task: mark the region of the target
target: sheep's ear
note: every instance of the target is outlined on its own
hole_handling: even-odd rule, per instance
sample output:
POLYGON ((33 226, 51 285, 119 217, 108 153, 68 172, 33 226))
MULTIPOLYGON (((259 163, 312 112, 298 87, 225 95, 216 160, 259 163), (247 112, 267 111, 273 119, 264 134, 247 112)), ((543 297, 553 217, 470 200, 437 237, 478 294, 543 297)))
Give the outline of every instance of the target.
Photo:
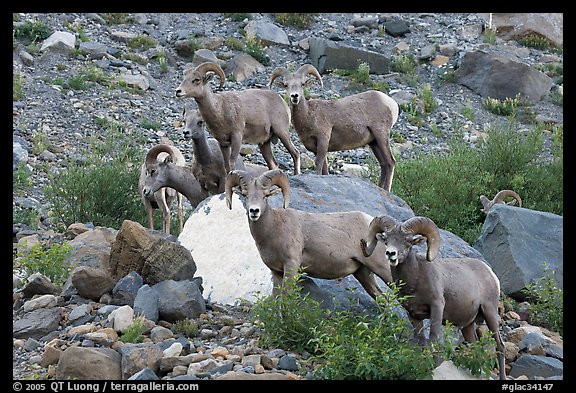
POLYGON ((424 236, 420 235, 416 235, 412 238, 411 243, 413 245, 415 245, 421 243, 421 242, 426 240, 428 239, 424 236))
POLYGON ((376 240, 381 242, 385 242, 387 238, 387 235, 383 232, 379 232, 381 233, 376 233, 375 238, 376 236, 376 240))
POLYGON ((214 76, 215 74, 213 72, 209 72, 205 74, 203 78, 203 84, 205 84, 209 82, 214 76))
POLYGON ((267 189, 265 197, 266 196, 272 196, 277 194, 283 191, 282 190, 279 186, 273 185, 273 186, 267 189))

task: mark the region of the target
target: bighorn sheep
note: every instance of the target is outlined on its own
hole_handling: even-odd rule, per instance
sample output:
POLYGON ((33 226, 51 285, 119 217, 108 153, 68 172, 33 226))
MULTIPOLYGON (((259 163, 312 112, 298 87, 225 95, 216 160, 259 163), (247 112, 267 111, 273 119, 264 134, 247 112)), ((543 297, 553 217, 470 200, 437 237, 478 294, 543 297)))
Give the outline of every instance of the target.
POLYGON ((147 163, 150 161, 154 165, 158 165, 169 157, 173 161, 175 166, 181 166, 185 165, 185 159, 181 151, 174 146, 167 145, 166 151, 153 157, 150 160, 147 158, 145 163, 142 164, 138 184, 138 189, 145 209, 147 213, 149 228, 154 230, 154 217, 153 219, 154 210, 160 208, 163 216, 162 229, 164 233, 170 233, 170 223, 171 219, 170 207, 175 199, 177 200, 178 210, 179 228, 182 232, 183 224, 183 199, 181 194, 174 189, 165 187, 156 189, 153 193, 145 193, 144 190, 147 177, 147 163))
MULTIPOLYGON (((193 153, 192 172, 194 176, 205 190, 211 195, 218 194, 224 192, 227 171, 225 169, 223 157, 217 141, 212 138, 207 138, 204 125, 204 121, 199 110, 189 105, 185 105, 183 113, 184 121, 183 132, 185 139, 191 139, 193 144, 193 153)), ((238 156, 235 167, 235 169, 246 170, 254 174, 256 173, 261 174, 269 168, 257 165, 244 164, 240 155, 238 156)))
POLYGON ((220 87, 224 85, 225 77, 224 71, 217 64, 210 62, 205 62, 194 68, 189 68, 184 71, 184 79, 176 90, 176 96, 182 98, 193 97, 211 133, 219 143, 223 156, 226 173, 231 170, 230 162, 235 163, 238 157, 242 142, 258 144, 263 157, 270 169, 278 169, 278 164, 273 154, 271 143, 279 139, 293 158, 294 174, 300 174, 300 154, 290 140, 290 111, 287 105, 279 95, 269 90, 257 89, 249 89, 241 91, 226 91, 218 93, 213 92, 208 83, 215 74, 220 78, 220 87))
POLYGON ((172 154, 173 150, 171 146, 164 144, 159 144, 154 146, 148 151, 145 161, 145 175, 143 190, 143 195, 148 196, 153 194, 164 187, 169 187, 174 189, 185 196, 189 201, 191 205, 195 207, 208 196, 208 192, 200 186, 200 184, 193 174, 190 167, 173 164, 175 158, 172 154), (162 154, 168 154, 168 157, 161 161, 156 158, 162 154))
POLYGON ((315 81, 306 77, 311 74, 323 87, 322 77, 314 66, 307 64, 292 73, 283 67, 276 68, 272 73, 269 88, 279 77, 279 84, 286 88, 291 103, 292 121, 300 140, 308 150, 316 154, 315 164, 317 174, 328 174, 327 152, 347 150, 369 145, 380 165, 381 174, 378 186, 390 192, 395 165, 395 160, 390 146, 389 131, 398 119, 399 106, 391 97, 379 91, 371 90, 334 100, 304 99, 304 88, 315 81))
POLYGON ((361 211, 325 213, 311 213, 288 208, 290 196, 289 180, 285 173, 278 169, 267 171, 258 177, 253 177, 243 171, 235 170, 228 175, 226 183, 226 200, 229 208, 232 209, 232 194, 235 192, 245 197, 250 230, 260 254, 262 260, 271 271, 273 283, 273 295, 277 294, 285 279, 294 276, 300 268, 309 276, 324 279, 338 279, 352 274, 373 298, 382 293, 375 280, 374 273, 387 283, 391 281, 389 264, 383 263, 384 249, 377 255, 368 258, 363 256, 359 243, 362 235, 368 228, 372 217, 361 211), (283 192, 284 208, 273 208, 268 205, 267 197, 278 192, 278 188, 283 192))
POLYGON ((430 317, 430 340, 438 340, 441 324, 445 321, 449 321, 460 329, 466 342, 477 341, 476 324, 484 321, 493 333, 497 345, 500 379, 505 379, 504 360, 504 349, 499 330, 499 316, 498 311, 500 291, 500 281, 487 264, 480 260, 471 258, 437 258, 440 245, 440 231, 430 218, 415 216, 398 225, 392 217, 384 215, 372 219, 367 234, 367 240, 362 239, 361 247, 365 256, 372 255, 379 240, 385 244, 386 259, 390 265, 393 279, 396 283, 404 282, 399 291, 399 296, 409 296, 403 303, 412 321, 415 335, 422 346, 426 343, 423 326, 423 320, 430 317), (425 256, 415 252, 413 246, 423 240, 427 240, 427 252, 425 256))
POLYGON ((484 207, 480 210, 486 214, 488 214, 489 210, 493 207, 494 204, 501 203, 505 203, 505 197, 511 197, 515 199, 510 202, 506 204, 515 205, 516 202, 518 202, 518 207, 522 207, 522 201, 519 195, 515 192, 511 190, 500 190, 491 201, 486 196, 482 195, 480 197, 480 201, 484 207))

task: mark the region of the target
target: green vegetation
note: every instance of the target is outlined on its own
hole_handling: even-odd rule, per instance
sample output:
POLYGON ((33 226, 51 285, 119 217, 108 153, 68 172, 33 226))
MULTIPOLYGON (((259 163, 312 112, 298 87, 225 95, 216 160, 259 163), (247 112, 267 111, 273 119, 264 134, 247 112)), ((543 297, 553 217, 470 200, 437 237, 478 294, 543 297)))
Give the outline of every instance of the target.
POLYGON ((66 261, 72 254, 72 245, 68 242, 49 244, 46 242, 31 246, 29 253, 25 254, 20 251, 14 261, 13 265, 15 269, 20 269, 24 274, 26 278, 35 273, 38 272, 46 276, 57 286, 62 286, 68 278, 70 271, 70 267, 66 261))
POLYGON ((365 62, 361 62, 356 70, 339 69, 335 69, 332 71, 336 74, 347 78, 351 86, 355 88, 359 88, 363 90, 371 89, 381 91, 385 93, 389 91, 389 84, 385 81, 380 81, 376 82, 371 80, 370 75, 370 65, 365 62))
POLYGON ((489 111, 495 114, 503 116, 514 116, 516 108, 521 102, 519 93, 515 98, 506 97, 503 101, 495 98, 487 97, 482 101, 485 108, 489 111))
POLYGON ((418 64, 418 63, 414 57, 410 52, 405 54, 401 54, 392 56, 391 67, 392 71, 406 74, 414 72, 418 64))
POLYGON ((130 20, 128 13, 101 13, 100 16, 110 25, 114 25, 128 23, 130 20))
POLYGON ((497 33, 495 29, 491 29, 487 28, 484 32, 484 38, 483 42, 487 44, 494 45, 496 44, 496 37, 497 33))
POLYGON ((150 120, 146 118, 142 118, 144 119, 141 119, 140 124, 139 124, 141 128, 155 130, 153 131, 159 130, 162 126, 160 123, 150 120))
POLYGON ((242 51, 244 47, 244 45, 243 41, 235 37, 227 37, 224 41, 224 45, 226 45, 229 49, 238 51, 242 51))
MULTIPOLYGON (((93 139, 89 150, 82 153, 86 161, 70 158, 65 168, 56 173, 50 174, 49 183, 45 192, 46 198, 51 204, 57 225, 65 227, 75 222, 92 222, 96 225, 119 228, 125 219, 136 221, 147 227, 147 219, 137 188, 141 162, 144 156, 140 148, 145 142, 140 132, 118 131, 120 125, 112 123, 112 128, 108 129, 103 140, 93 139)), ((155 223, 161 223, 161 218, 157 214, 155 223)), ((107 121, 101 120, 101 125, 106 125, 107 121)))
POLYGON ((533 48, 544 51, 547 50, 558 50, 559 48, 554 43, 544 36, 534 32, 516 38, 516 41, 521 45, 527 47, 533 48))
POLYGON ((139 343, 143 342, 144 338, 143 333, 146 329, 142 318, 136 318, 131 325, 129 325, 123 333, 119 340, 125 343, 139 343))
MULTIPOLYGON (((523 198, 523 207, 563 215, 563 130, 560 126, 553 129, 552 160, 544 160, 541 155, 543 144, 543 131, 541 126, 536 126, 526 134, 517 131, 515 120, 510 118, 507 122, 493 126, 487 130, 488 137, 486 141, 480 141, 475 148, 465 143, 460 136, 455 136, 451 143, 449 153, 429 156, 416 151, 417 158, 398 161, 393 185, 393 192, 411 206, 415 214, 430 217, 438 226, 455 234, 472 245, 477 241, 486 216, 480 210, 479 195, 495 195, 500 189, 513 189, 523 198)), ((371 181, 377 183, 377 176, 370 176, 371 181)), ((374 174, 379 172, 369 171, 374 174)))
POLYGON ((28 21, 25 21, 14 29, 13 34, 14 38, 21 40, 25 45, 35 44, 40 42, 48 38, 52 33, 52 31, 47 25, 40 21, 36 21, 32 22, 28 21))
POLYGON ((475 116, 475 115, 474 111, 472 107, 472 103, 469 101, 467 101, 465 105, 460 109, 460 114, 462 114, 467 120, 472 121, 474 120, 475 116))
POLYGON ((19 101, 23 99, 24 97, 24 78, 22 74, 18 73, 13 73, 13 101, 19 101))
POLYGON ((184 319, 176 322, 172 324, 172 328, 171 329, 175 334, 180 333, 189 338, 194 338, 198 333, 198 328, 199 330, 198 324, 196 321, 189 319, 184 319))
POLYGON ((304 29, 308 28, 313 24, 315 19, 319 14, 317 13, 273 13, 274 16, 277 22, 285 26, 292 27, 299 29, 304 29))
POLYGON ((13 172, 13 193, 16 195, 21 195, 25 194, 27 190, 31 187, 32 183, 30 178, 31 172, 27 167, 26 162, 21 161, 18 166, 13 172))
POLYGON ((83 26, 79 23, 77 22, 71 23, 68 21, 64 21, 63 26, 72 32, 78 35, 78 37, 80 41, 85 42, 89 41, 89 37, 84 33, 83 26))
POLYGON ((284 280, 284 285, 276 296, 261 297, 253 304, 252 315, 254 324, 260 327, 261 331, 260 344, 264 346, 279 347, 301 351, 313 349, 314 344, 310 342, 315 338, 315 328, 326 315, 319 303, 301 291, 300 286, 303 278, 299 273, 295 278, 284 280))
POLYGON ((156 47, 158 45, 157 44, 156 40, 148 35, 144 34, 140 34, 133 39, 129 42, 128 46, 133 49, 137 49, 144 50, 156 47))
POLYGON ((264 49, 264 45, 263 45, 262 41, 254 37, 246 40, 245 46, 244 48, 244 52, 250 55, 264 66, 268 66, 270 64, 270 60, 267 55, 264 49))
POLYGON ((437 104, 433 96, 432 90, 430 84, 426 83, 424 86, 420 91, 420 92, 419 96, 423 104, 424 113, 426 114, 430 114, 437 106, 437 104))
POLYGON ((531 303, 529 318, 530 324, 538 326, 543 326, 563 336, 563 289, 557 286, 555 277, 555 271, 551 269, 549 265, 545 263, 545 275, 539 279, 527 285, 524 291, 531 303))

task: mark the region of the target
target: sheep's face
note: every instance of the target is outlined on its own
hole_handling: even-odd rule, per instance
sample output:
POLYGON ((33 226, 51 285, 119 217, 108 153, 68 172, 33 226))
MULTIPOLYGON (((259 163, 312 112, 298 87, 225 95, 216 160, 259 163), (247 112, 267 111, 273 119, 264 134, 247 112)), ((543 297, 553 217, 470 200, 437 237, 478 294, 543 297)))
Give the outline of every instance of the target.
POLYGON ((413 245, 417 244, 425 239, 423 236, 404 233, 397 227, 388 232, 384 232, 376 234, 376 239, 386 245, 386 256, 391 267, 397 266, 405 261, 410 253, 413 245))
POLYGON ((176 96, 180 98, 184 98, 191 97, 195 98, 204 95, 204 87, 208 82, 215 75, 212 72, 204 74, 200 73, 193 69, 189 68, 184 71, 184 79, 181 83, 176 90, 176 96))
POLYGON ((190 108, 186 107, 183 114, 184 119, 183 134, 186 139, 198 139, 204 136, 204 121, 198 109, 190 108))
POLYGON ((266 198, 279 192, 281 192, 281 188, 274 185, 266 185, 256 179, 252 179, 251 181, 243 186, 239 186, 235 187, 234 191, 245 198, 247 208, 248 218, 254 222, 258 221, 267 208, 267 203, 266 198))
POLYGON ((148 165, 146 168, 146 174, 144 182, 143 194, 147 197, 149 197, 161 188, 166 187, 168 182, 167 175, 167 168, 169 159, 166 160, 153 165, 148 165))
POLYGON ((282 85, 287 89, 287 93, 289 97, 290 101, 293 105, 297 105, 304 96, 304 87, 306 83, 305 77, 294 74, 290 74, 285 76, 282 85))

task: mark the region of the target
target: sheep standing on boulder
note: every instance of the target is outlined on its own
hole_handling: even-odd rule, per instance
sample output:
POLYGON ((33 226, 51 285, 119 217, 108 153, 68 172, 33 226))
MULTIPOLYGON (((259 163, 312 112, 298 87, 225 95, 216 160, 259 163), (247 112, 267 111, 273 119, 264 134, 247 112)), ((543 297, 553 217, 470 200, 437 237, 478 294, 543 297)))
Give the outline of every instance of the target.
POLYGON ((148 177, 147 167, 147 163, 157 165, 167 159, 174 163, 177 166, 185 166, 185 158, 179 149, 174 146, 167 145, 166 150, 160 154, 158 154, 152 158, 147 158, 145 163, 142 164, 138 183, 138 189, 145 209, 147 213, 149 228, 154 230, 154 219, 153 217, 155 209, 161 209, 163 218, 162 227, 163 232, 170 234, 170 224, 171 218, 170 207, 175 200, 177 201, 178 210, 179 228, 181 232, 183 228, 183 198, 181 194, 172 188, 166 187, 158 188, 152 193, 145 193, 144 191, 147 175, 148 177))
POLYGON ((226 174, 232 169, 238 157, 242 143, 249 143, 258 144, 263 157, 270 169, 278 169, 278 164, 272 152, 271 143, 279 139, 293 158, 295 176, 300 174, 300 154, 290 140, 290 112, 288 106, 280 96, 273 91, 261 89, 249 89, 241 91, 226 91, 218 93, 213 92, 208 83, 215 74, 220 78, 220 87, 224 85, 225 77, 224 71, 217 64, 210 62, 205 62, 194 68, 189 68, 184 71, 184 79, 176 91, 176 96, 182 98, 190 97, 194 98, 210 132, 219 143, 224 161, 226 174))
POLYGON ((390 145, 390 129, 396 123, 399 113, 399 106, 391 97, 379 91, 371 90, 334 100, 304 99, 304 89, 316 80, 322 85, 321 75, 313 65, 306 64, 293 73, 282 67, 275 69, 271 76, 269 87, 277 80, 286 89, 291 105, 292 121, 300 140, 308 150, 316 154, 315 165, 317 174, 328 174, 327 152, 332 151, 339 151, 353 149, 367 145, 369 146, 380 164, 381 174, 378 186, 390 192, 395 165, 395 161, 390 145), (316 79, 306 79, 310 74, 316 79))
POLYGON ((500 379, 506 379, 504 364, 504 348, 499 329, 499 316, 498 311, 500 292, 500 281, 487 264, 480 260, 472 258, 437 258, 440 245, 440 231, 430 218, 415 216, 398 225, 392 217, 384 215, 373 219, 367 233, 367 240, 360 240, 364 256, 370 256, 374 252, 379 241, 384 243, 386 260, 390 265, 393 279, 397 284, 403 283, 399 291, 399 297, 408 296, 403 304, 409 314, 416 335, 421 346, 426 344, 423 320, 430 318, 430 340, 438 340, 442 323, 449 321, 460 330, 467 343, 477 341, 476 324, 485 321, 495 338, 498 355, 500 379), (413 246, 423 240, 427 241, 427 252, 425 256, 415 252, 413 246))
POLYGON ((515 191, 511 190, 501 190, 496 194, 492 200, 490 200, 484 195, 480 195, 480 201, 483 206, 480 210, 486 214, 487 214, 494 205, 498 203, 504 204, 506 197, 511 197, 514 199, 509 203, 505 203, 511 205, 515 205, 516 201, 518 203, 518 207, 522 207, 522 201, 519 195, 515 191))
POLYGON ((294 277, 302 268, 304 273, 312 277, 323 279, 338 279, 352 274, 374 299, 382 293, 376 282, 374 274, 378 275, 385 282, 390 282, 391 277, 389 265, 384 262, 384 249, 379 250, 373 257, 365 257, 360 247, 361 236, 367 232, 372 216, 359 211, 324 213, 312 213, 288 208, 290 191, 288 176, 279 169, 268 171, 257 177, 250 176, 247 172, 235 170, 228 175, 226 183, 226 197, 228 208, 232 209, 232 193, 236 192, 245 198, 250 230, 262 260, 272 272, 273 286, 273 295, 278 294, 285 278, 294 277), (284 208, 273 208, 268 205, 267 198, 279 190, 283 192, 284 208))

